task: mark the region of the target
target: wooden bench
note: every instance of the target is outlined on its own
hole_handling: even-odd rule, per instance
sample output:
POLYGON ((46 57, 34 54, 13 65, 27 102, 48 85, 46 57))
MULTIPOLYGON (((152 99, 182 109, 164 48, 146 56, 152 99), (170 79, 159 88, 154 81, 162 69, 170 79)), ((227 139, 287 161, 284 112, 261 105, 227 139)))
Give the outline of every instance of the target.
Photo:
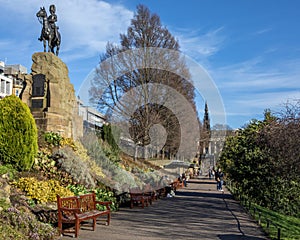
POLYGON ((157 198, 163 198, 167 196, 167 191, 166 187, 162 187, 160 188, 156 191, 157 193, 157 198))
POLYGON ((149 197, 151 201, 151 203, 156 200, 158 200, 159 195, 159 191, 154 189, 150 184, 148 184, 144 186, 143 191, 144 195, 149 197))
POLYGON ((111 202, 106 202, 96 201, 96 196, 94 192, 89 194, 81 195, 82 196, 63 197, 57 196, 58 220, 58 228, 61 235, 66 232, 63 229, 63 223, 68 224, 75 224, 75 237, 78 237, 80 227, 80 223, 89 219, 93 219, 93 231, 95 230, 96 224, 96 220, 99 216, 103 215, 107 215, 106 225, 109 225, 111 216, 110 207, 111 202), (106 210, 102 211, 96 210, 96 205, 98 204, 106 206, 106 210))
POLYGON ((130 198, 130 208, 133 208, 135 204, 136 205, 139 206, 140 204, 143 209, 144 207, 152 204, 152 196, 149 192, 145 192, 138 188, 132 188, 129 190, 130 198))
POLYGON ((177 179, 175 180, 170 184, 171 188, 175 193, 176 191, 176 190, 184 186, 184 183, 183 182, 179 182, 181 181, 177 179))

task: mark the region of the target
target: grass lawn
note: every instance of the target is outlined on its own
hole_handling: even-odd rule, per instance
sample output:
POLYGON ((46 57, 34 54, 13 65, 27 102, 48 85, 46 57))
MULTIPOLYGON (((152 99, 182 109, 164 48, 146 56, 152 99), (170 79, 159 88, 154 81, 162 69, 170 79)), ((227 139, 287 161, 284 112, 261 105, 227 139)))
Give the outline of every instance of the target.
POLYGON ((255 214, 255 218, 258 222, 259 216, 259 212, 261 212, 261 225, 265 231, 269 234, 272 239, 277 239, 278 229, 279 226, 281 233, 281 238, 279 239, 290 240, 300 240, 300 218, 293 217, 284 215, 278 213, 259 206, 254 204, 251 207, 251 213, 253 216, 254 212, 254 208, 256 208, 255 214), (269 230, 267 227, 267 219, 271 220, 272 223, 269 224, 269 230))

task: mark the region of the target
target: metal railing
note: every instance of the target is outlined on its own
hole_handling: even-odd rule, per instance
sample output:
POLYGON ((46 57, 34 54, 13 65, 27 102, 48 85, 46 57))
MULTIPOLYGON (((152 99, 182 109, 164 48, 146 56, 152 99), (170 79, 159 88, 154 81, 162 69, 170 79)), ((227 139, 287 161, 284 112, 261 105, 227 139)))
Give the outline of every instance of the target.
POLYGON ((241 206, 242 206, 255 220, 256 218, 258 223, 261 227, 263 223, 263 220, 266 221, 266 230, 265 228, 266 233, 270 235, 270 226, 273 225, 277 230, 277 238, 275 239, 280 240, 281 238, 281 227, 277 224, 272 221, 272 220, 265 216, 263 216, 262 212, 251 202, 247 196, 241 193, 231 181, 227 181, 226 184, 227 187, 236 199, 240 201, 241 206))

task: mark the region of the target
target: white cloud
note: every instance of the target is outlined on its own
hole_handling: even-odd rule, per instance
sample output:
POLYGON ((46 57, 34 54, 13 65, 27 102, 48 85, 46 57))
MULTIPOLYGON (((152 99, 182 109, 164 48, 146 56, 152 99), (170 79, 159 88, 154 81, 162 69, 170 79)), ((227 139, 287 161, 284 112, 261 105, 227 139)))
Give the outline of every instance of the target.
POLYGON ((20 0, 10 1, 0 0, 1 7, 1 11, 5 12, 7 16, 0 17, 4 22, 8 16, 15 16, 13 22, 14 25, 9 27, 17 28, 20 35, 19 42, 22 42, 22 32, 25 31, 32 35, 32 41, 38 43, 37 39, 41 28, 35 15, 41 6, 45 6, 47 10, 51 4, 55 4, 58 17, 57 25, 59 26, 62 37, 61 52, 65 55, 65 59, 74 60, 80 58, 89 57, 105 50, 105 46, 108 41, 114 42, 118 40, 120 33, 125 32, 134 13, 121 5, 114 4, 114 5, 103 1, 91 0, 80 1, 70 0, 59 1, 57 0, 47 1, 37 1, 39 0, 25 1, 20 0), (31 26, 28 28, 24 29, 24 26, 31 26))
POLYGON ((259 30, 253 33, 253 35, 259 35, 267 33, 273 30, 271 29, 273 28, 265 28, 260 30, 259 30))
POLYGON ((255 93, 251 95, 243 96, 236 100, 235 101, 236 104, 248 107, 244 109, 256 108, 260 107, 259 108, 263 107, 268 108, 272 107, 276 108, 281 104, 285 102, 289 99, 295 99, 300 97, 300 91, 294 90, 293 91, 283 92, 279 92, 259 93, 255 93))
MULTIPOLYGON (((251 119, 255 115, 262 114, 265 109, 270 108, 271 110, 279 108, 281 104, 290 99, 300 98, 300 71, 299 67, 300 63, 300 59, 293 59, 289 60, 283 59, 278 59, 277 62, 272 58, 272 54, 277 54, 278 48, 268 48, 257 56, 253 58, 218 68, 214 67, 214 63, 210 61, 210 56, 215 55, 225 47, 226 34, 221 27, 215 30, 202 35, 194 31, 181 30, 177 35, 184 52, 203 64, 204 63, 208 71, 221 93, 224 103, 226 111, 226 115, 231 116, 242 117, 251 119)), ((255 35, 269 33, 273 28, 266 28, 254 33, 255 35)))
POLYGON ((77 1, 77 4, 74 4, 70 1, 62 1, 60 6, 56 6, 61 8, 61 21, 60 23, 62 32, 64 28, 64 34, 67 36, 65 44, 66 51, 79 47, 85 49, 85 51, 99 51, 99 49, 103 49, 108 41, 118 41, 119 33, 124 32, 127 28, 133 15, 133 13, 121 6, 116 5, 112 5, 102 1, 91 0, 87 1, 77 1))
POLYGON ((269 108, 273 111, 277 111, 281 106, 285 102, 289 99, 300 99, 300 70, 295 67, 300 65, 300 59, 295 59, 290 61, 274 62, 271 63, 271 59, 265 59, 262 57, 257 57, 257 58, 224 67, 219 69, 215 69, 212 71, 214 79, 217 83, 217 85, 221 92, 224 100, 227 116, 233 116, 240 117, 242 116, 251 118, 256 114, 262 114, 264 110, 269 108))
POLYGON ((295 59, 291 61, 288 61, 277 63, 272 62, 272 64, 265 63, 271 60, 269 59, 264 59, 261 57, 250 60, 216 69, 213 72, 214 78, 219 81, 218 87, 222 89, 223 88, 229 88, 235 91, 249 91, 253 90, 258 91, 263 91, 275 89, 279 89, 281 90, 290 88, 293 89, 300 87, 299 79, 300 75, 300 69, 295 67, 300 63, 300 59, 295 59))
POLYGON ((201 32, 189 29, 182 29, 176 30, 174 35, 178 38, 180 46, 182 51, 188 55, 196 59, 203 59, 213 55, 219 51, 223 44, 225 39, 224 35, 222 35, 223 27, 222 27, 203 33, 199 33, 201 32))

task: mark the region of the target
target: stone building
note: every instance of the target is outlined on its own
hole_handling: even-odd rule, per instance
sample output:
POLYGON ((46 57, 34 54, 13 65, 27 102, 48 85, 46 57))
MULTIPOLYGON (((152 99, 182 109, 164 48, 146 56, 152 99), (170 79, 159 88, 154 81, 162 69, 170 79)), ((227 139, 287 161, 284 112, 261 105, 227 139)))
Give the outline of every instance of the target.
POLYGON ((0 99, 6 97, 4 96, 13 95, 20 96, 21 93, 23 88, 23 80, 20 78, 22 75, 27 73, 27 69, 23 66, 18 64, 19 65, 6 65, 4 62, 0 61, 0 99))
POLYGON ((80 100, 79 96, 77 99, 78 105, 78 113, 83 119, 83 124, 84 128, 86 128, 94 130, 98 130, 104 125, 102 124, 106 124, 106 117, 98 111, 93 108, 89 106, 84 105, 84 103, 80 100))
POLYGON ((4 98, 4 97, 12 94, 13 79, 8 77, 4 75, 4 62, 0 62, 0 99, 4 98))

